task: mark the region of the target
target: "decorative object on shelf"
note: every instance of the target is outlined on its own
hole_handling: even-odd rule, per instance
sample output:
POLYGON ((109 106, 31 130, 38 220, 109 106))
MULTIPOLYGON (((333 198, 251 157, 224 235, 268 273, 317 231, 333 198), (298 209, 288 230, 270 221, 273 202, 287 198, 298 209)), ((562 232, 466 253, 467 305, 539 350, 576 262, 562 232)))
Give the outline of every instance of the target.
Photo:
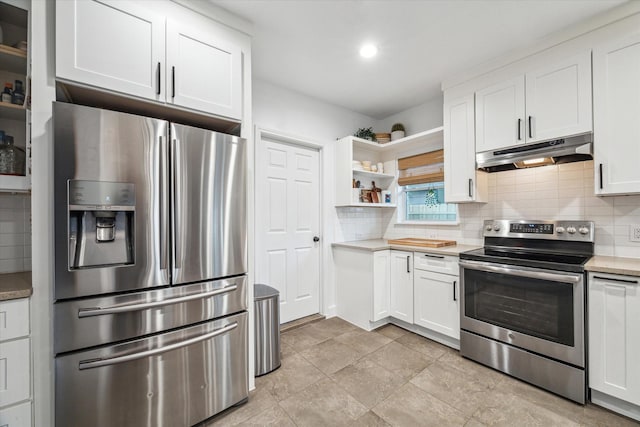
POLYGON ((384 164, 382 162, 378 162, 377 165, 377 169, 378 173, 384 173, 384 164))
POLYGON ((384 198, 384 203, 389 204, 391 203, 391 192, 389 191, 383 191, 382 194, 383 200, 384 198))
POLYGON ((12 98, 11 102, 14 104, 20 105, 24 105, 25 96, 24 95, 23 89, 23 85, 22 81, 18 80, 15 80, 15 88, 12 94, 12 98))
POLYGON ((362 161, 362 169, 366 171, 371 171, 371 161, 362 161))
POLYGON ((379 144, 383 144, 387 143, 391 141, 391 134, 389 133, 377 133, 375 134, 376 140, 379 144))
POLYGON ((391 141, 394 141, 401 138, 405 137, 405 129, 403 124, 401 123, 396 123, 392 125, 391 134, 391 141))
POLYGON ((378 168, 376 164, 372 164, 370 167, 371 172, 378 172, 378 168))
POLYGON ((12 46, 18 49, 26 52, 28 49, 28 45, 26 41, 20 41, 16 43, 12 46))
POLYGON ((4 90, 1 95, 1 101, 3 102, 10 103, 12 102, 13 94, 13 86, 12 84, 7 82, 6 84, 5 82, 4 90))
POLYGON ((372 141, 376 141, 376 134, 372 131, 372 127, 368 127, 370 128, 359 128, 354 135, 356 137, 372 141))
POLYGON ((372 181, 371 200, 372 203, 381 203, 381 188, 376 187, 375 181, 372 181))

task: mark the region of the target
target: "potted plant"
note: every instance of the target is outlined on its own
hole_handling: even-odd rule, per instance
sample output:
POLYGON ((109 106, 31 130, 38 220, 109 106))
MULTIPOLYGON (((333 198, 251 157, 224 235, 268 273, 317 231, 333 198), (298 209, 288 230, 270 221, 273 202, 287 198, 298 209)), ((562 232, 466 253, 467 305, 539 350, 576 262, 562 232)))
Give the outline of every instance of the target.
POLYGON ((392 125, 391 134, 391 140, 393 141, 404 137, 405 135, 405 129, 402 123, 396 123, 392 125))
POLYGON ((372 141, 376 141, 376 137, 374 132, 372 131, 372 127, 368 127, 370 128, 359 128, 354 134, 354 136, 372 141))

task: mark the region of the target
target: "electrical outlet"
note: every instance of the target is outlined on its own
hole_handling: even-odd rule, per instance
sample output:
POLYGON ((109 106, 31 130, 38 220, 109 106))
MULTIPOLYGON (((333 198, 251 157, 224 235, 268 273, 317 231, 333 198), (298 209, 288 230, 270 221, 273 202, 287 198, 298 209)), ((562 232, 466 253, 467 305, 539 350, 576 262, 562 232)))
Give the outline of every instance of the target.
POLYGON ((629 227, 629 241, 636 242, 640 242, 640 225, 638 224, 631 224, 629 227))

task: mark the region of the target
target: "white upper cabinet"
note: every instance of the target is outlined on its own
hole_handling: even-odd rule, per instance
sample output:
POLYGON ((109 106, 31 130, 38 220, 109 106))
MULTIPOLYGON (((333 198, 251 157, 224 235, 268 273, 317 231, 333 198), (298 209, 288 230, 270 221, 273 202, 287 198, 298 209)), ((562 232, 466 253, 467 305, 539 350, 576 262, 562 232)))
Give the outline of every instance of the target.
POLYGON ((598 195, 640 193, 640 169, 638 165, 640 158, 640 33, 633 36, 596 47, 593 52, 594 137, 595 190, 598 195))
POLYGON ((155 13, 141 3, 133 1, 84 0, 56 1, 56 74, 58 78, 86 84, 152 100, 165 100, 164 76, 160 75, 164 67, 165 49, 165 18, 155 13))
POLYGON ((581 54, 539 69, 526 74, 526 86, 527 142, 534 142, 541 141, 588 132, 592 130, 591 58, 590 52, 581 54))
POLYGON ((127 95, 234 119, 242 119, 242 89, 243 81, 242 48, 234 42, 236 34, 228 28, 193 12, 186 11, 174 20, 154 11, 151 3, 122 0, 69 0, 56 2, 56 77, 60 79, 121 93, 127 95))
POLYGON ((171 81, 168 90, 167 101, 176 105, 203 111, 218 115, 237 118, 241 117, 242 97, 242 56, 241 49, 229 41, 213 26, 205 31, 195 28, 187 23, 179 23, 168 19, 167 24, 167 74, 171 81))
POLYGON ((444 163, 445 199, 446 203, 481 202, 487 202, 487 185, 486 172, 476 171, 475 144, 474 103, 474 96, 473 94, 450 101, 448 99, 444 104, 444 163))
POLYGON ((561 138, 592 131, 591 57, 588 51, 526 73, 517 77, 491 86, 476 92, 476 151, 481 152, 500 149, 522 144, 561 138))
POLYGON ((523 121, 525 114, 525 86, 524 75, 486 88, 476 93, 476 151, 481 152, 516 145, 525 141, 523 121))

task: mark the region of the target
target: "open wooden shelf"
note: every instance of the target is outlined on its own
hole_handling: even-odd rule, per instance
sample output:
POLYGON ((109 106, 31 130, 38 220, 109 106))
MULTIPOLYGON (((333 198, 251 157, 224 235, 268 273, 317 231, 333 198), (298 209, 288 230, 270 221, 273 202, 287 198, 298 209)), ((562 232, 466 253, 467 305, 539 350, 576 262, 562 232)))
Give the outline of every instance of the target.
POLYGON ((26 116, 24 115, 26 110, 23 105, 19 105, 5 102, 0 102, 0 118, 12 119, 13 120, 25 120, 26 116))
POLYGON ((10 46, 0 44, 0 69, 23 75, 26 73, 27 65, 27 52, 10 46))
POLYGON ((396 151, 394 150, 409 148, 414 145, 418 145, 427 144, 432 142, 437 143, 442 143, 443 137, 443 127, 441 126, 436 128, 425 131, 396 140, 388 143, 382 144, 355 137, 353 137, 354 148, 359 148, 379 152, 396 151))

